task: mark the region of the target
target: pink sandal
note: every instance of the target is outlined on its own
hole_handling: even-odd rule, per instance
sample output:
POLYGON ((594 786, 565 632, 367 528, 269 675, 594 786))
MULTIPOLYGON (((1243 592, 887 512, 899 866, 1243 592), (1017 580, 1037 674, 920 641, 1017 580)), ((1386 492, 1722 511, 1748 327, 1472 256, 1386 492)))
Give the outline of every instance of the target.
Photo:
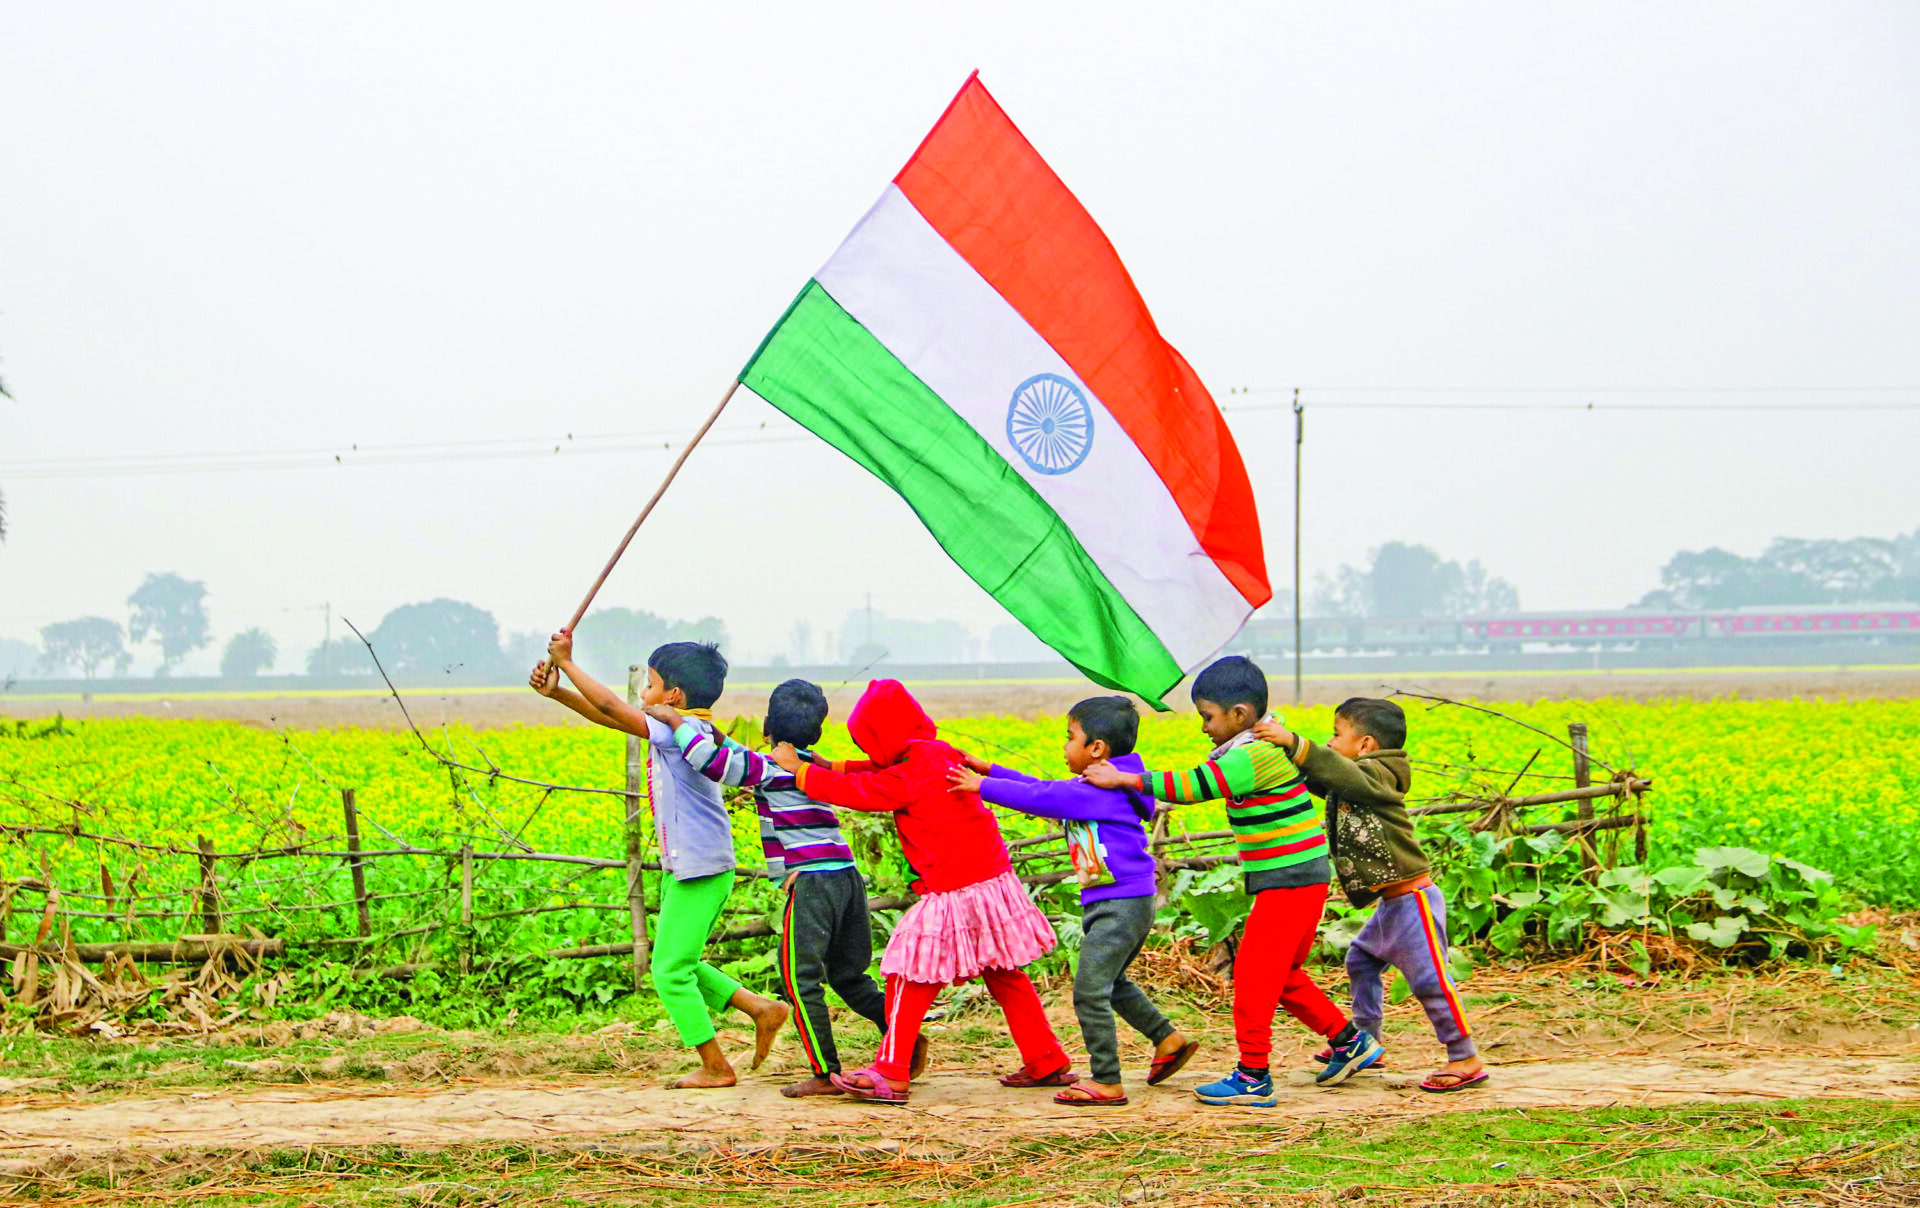
POLYGON ((895 1090, 874 1065, 850 1074, 834 1073, 828 1075, 833 1084, 846 1094, 857 1099, 891 1105, 899 1105, 908 1102, 910 1090, 895 1090), (851 1080, 860 1077, 866 1078, 870 1084, 864 1086, 851 1080))
POLYGON ((1054 1096, 1054 1103, 1074 1107, 1122 1107, 1129 1105, 1129 1097, 1123 1092, 1116 1095, 1107 1094, 1082 1081, 1076 1081, 1054 1096))
POLYGON ((1465 1075, 1443 1070, 1432 1073, 1418 1085, 1420 1090, 1430 1093, 1451 1093, 1468 1089, 1487 1081, 1489 1076, 1488 1071, 1484 1068, 1470 1075, 1465 1075), (1451 1082, 1442 1082, 1441 1079, 1451 1079, 1451 1082))

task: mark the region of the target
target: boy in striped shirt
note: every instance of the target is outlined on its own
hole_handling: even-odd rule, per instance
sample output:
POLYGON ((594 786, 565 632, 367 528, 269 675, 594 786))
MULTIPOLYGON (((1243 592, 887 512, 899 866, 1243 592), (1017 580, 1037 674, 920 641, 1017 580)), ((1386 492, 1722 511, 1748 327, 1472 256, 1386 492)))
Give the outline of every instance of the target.
POLYGON ((1109 789, 1136 788, 1171 804, 1226 798, 1229 822, 1235 834, 1246 892, 1255 898, 1235 961, 1233 1010, 1240 1062, 1226 1077, 1195 1090, 1210 1105, 1274 1106, 1277 1102, 1269 1069, 1273 1019, 1279 1006, 1329 1042, 1334 1055, 1328 1082, 1340 1081, 1377 1060, 1381 1047, 1332 1003, 1303 968, 1315 942, 1332 875, 1324 823, 1300 772, 1283 749, 1257 739, 1251 732, 1267 711, 1266 675, 1245 656, 1228 656, 1211 664, 1195 679, 1190 692, 1204 732, 1216 745, 1208 762, 1188 771, 1129 774, 1106 764, 1093 765, 1083 774, 1090 784, 1109 789))
MULTIPOLYGON (((654 718, 675 728, 675 738, 688 765, 717 784, 753 789, 768 877, 788 892, 778 953, 782 995, 790 1003, 811 1076, 781 1089, 787 1097, 840 1094, 828 1076, 841 1069, 824 990, 829 984, 849 1007, 885 1032, 884 994, 868 972, 873 958, 867 890, 832 809, 810 799, 796 785, 794 777, 767 758, 726 737, 687 726, 671 708, 649 709, 654 718)), ((819 741, 829 706, 819 685, 792 678, 774 688, 762 729, 769 744, 791 743, 808 762, 820 762, 808 749, 819 741)), ((924 1036, 913 1054, 916 1071, 925 1066, 924 1036)))

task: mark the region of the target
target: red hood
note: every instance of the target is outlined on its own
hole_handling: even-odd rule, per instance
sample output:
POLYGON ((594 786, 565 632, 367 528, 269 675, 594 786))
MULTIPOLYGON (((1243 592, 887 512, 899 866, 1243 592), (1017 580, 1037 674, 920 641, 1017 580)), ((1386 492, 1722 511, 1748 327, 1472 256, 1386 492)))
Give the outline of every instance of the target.
POLYGON ((851 737, 874 764, 888 766, 898 762, 906 753, 909 742, 917 740, 934 740, 938 729, 922 708, 900 682, 889 679, 873 680, 849 715, 848 728, 851 737))

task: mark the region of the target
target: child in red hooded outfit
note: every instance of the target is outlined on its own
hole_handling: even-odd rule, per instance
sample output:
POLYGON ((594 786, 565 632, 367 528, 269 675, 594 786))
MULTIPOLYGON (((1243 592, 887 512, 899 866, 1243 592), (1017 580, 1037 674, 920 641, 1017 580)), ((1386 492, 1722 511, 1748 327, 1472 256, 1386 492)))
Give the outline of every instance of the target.
POLYGON ((1020 968, 1055 948, 1054 931, 1014 876, 995 816, 975 793, 952 791, 948 770, 966 765, 963 754, 938 738, 934 723, 898 680, 875 680, 849 715, 848 732, 870 761, 832 766, 804 763, 789 745, 775 747, 771 758, 796 776, 798 786, 812 799, 836 807, 892 813, 906 859, 916 875, 912 888, 921 898, 901 916, 880 964, 886 979, 886 1030, 873 1064, 865 1070, 833 1075, 833 1082, 850 1095, 879 1102, 902 1103, 908 1098, 909 1064, 925 1013, 945 985, 980 977, 1001 1008, 1025 1065, 1000 1080, 1004 1086, 1069 1086, 1075 1078, 1034 986, 1020 968))

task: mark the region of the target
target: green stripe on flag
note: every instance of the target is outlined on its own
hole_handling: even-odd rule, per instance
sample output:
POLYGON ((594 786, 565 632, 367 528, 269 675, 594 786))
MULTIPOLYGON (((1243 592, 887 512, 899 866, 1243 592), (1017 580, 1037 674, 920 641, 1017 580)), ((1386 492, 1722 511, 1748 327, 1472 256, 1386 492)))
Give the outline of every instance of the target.
POLYGON ((868 469, 905 499, 955 563, 1043 641, 1098 683, 1136 693, 1161 707, 1160 700, 1184 675, 1176 661, 1105 576, 1060 517, 994 448, 814 282, 809 282, 739 376, 744 385, 868 469))

